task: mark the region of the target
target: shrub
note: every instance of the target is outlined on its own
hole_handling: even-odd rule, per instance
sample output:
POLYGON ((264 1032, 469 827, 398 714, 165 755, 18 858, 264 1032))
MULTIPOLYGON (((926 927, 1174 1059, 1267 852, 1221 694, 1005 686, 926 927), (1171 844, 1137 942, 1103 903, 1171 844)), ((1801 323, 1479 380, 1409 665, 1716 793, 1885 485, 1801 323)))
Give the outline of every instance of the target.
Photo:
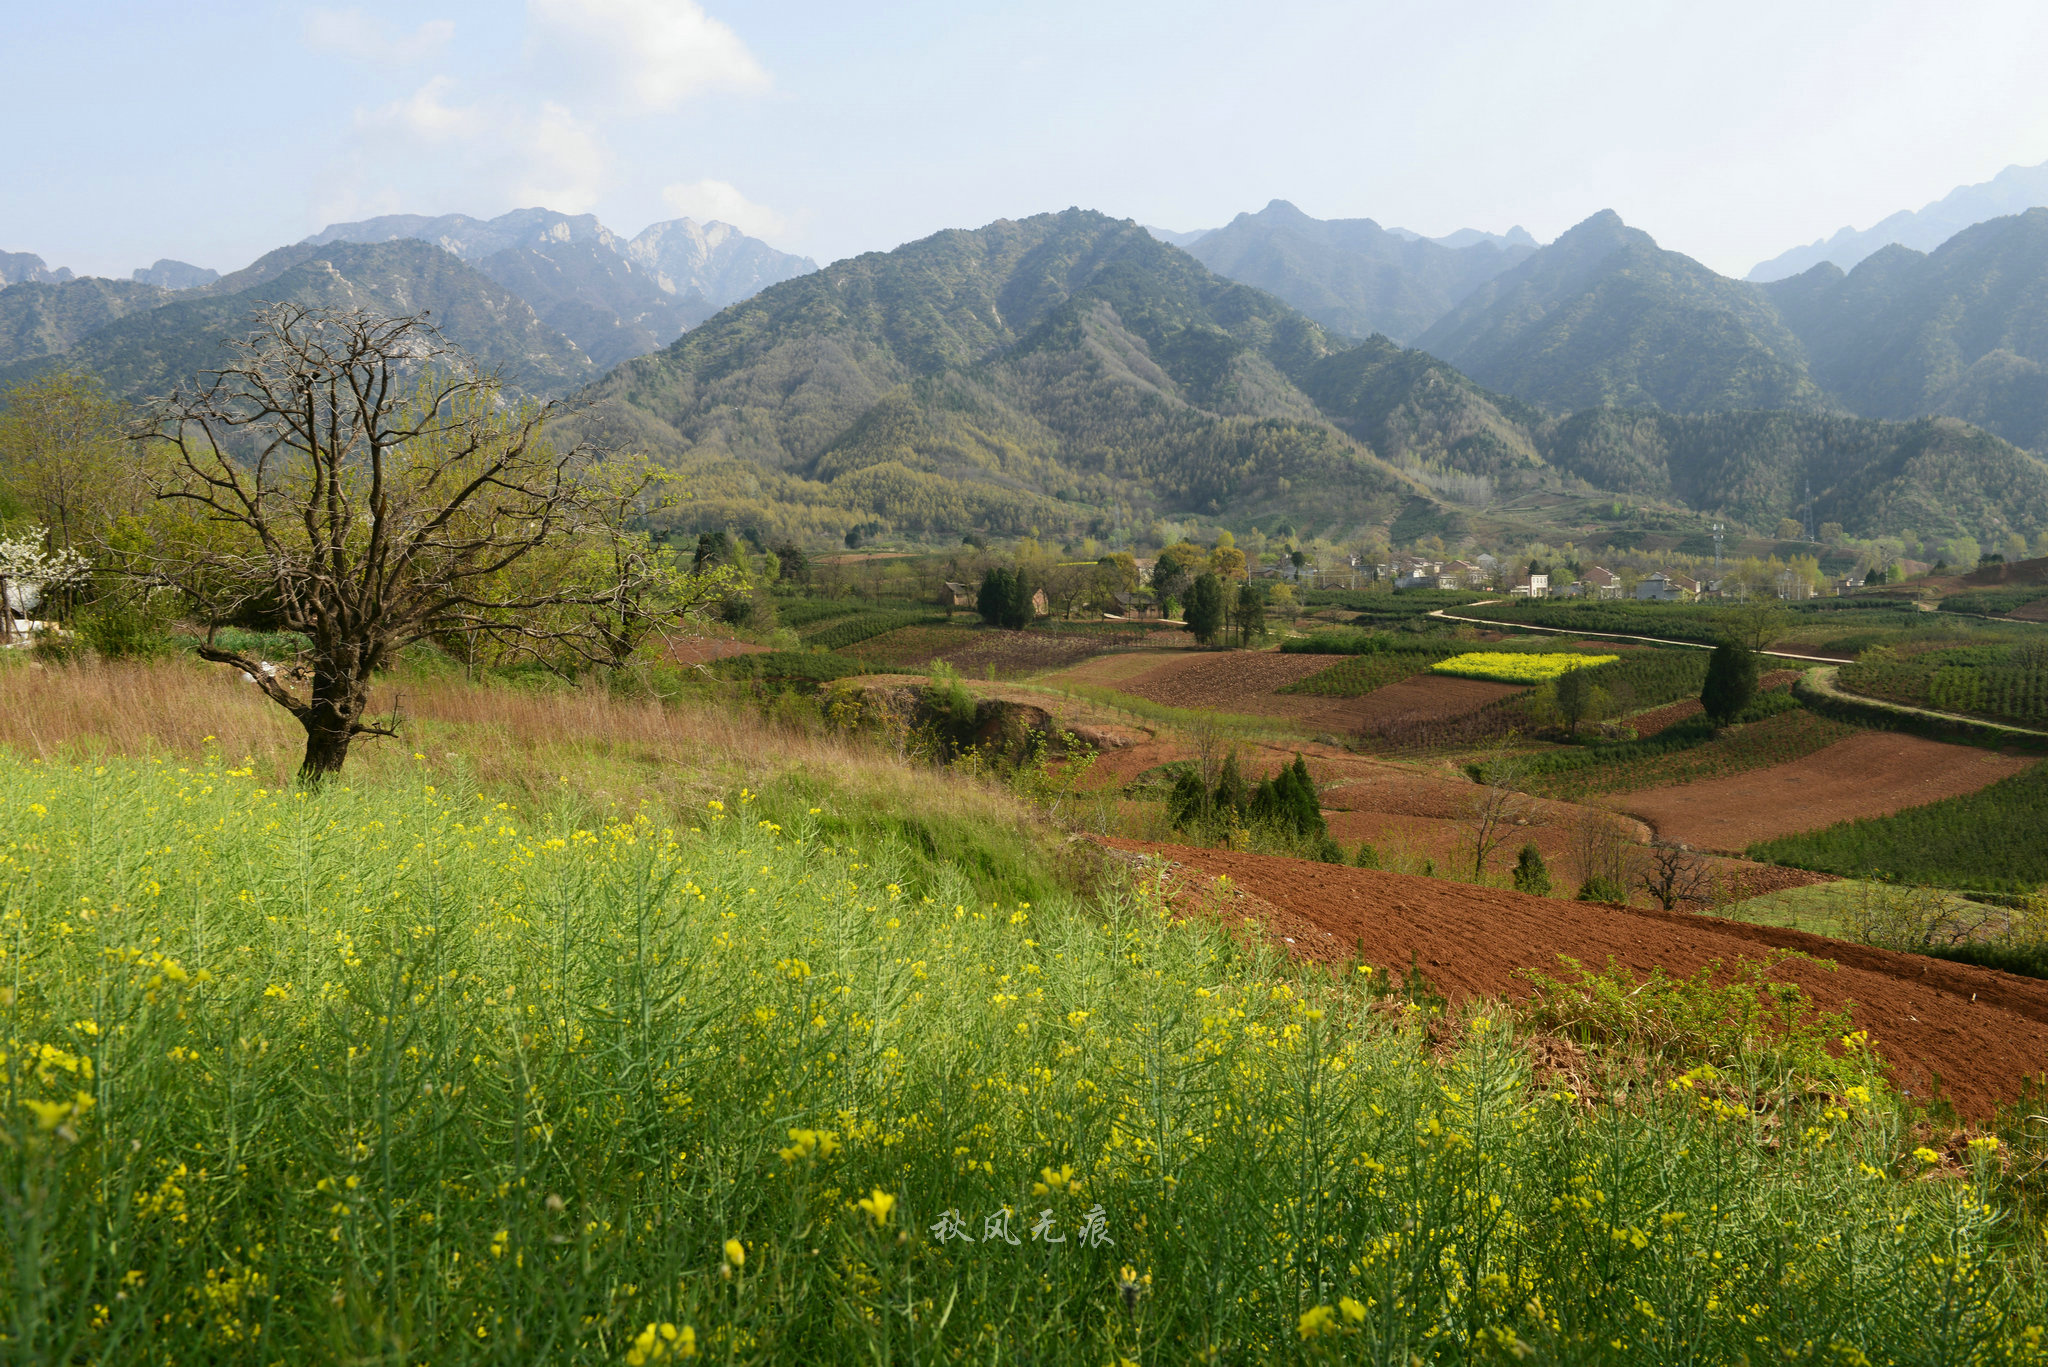
POLYGON ((1357 849, 1354 860, 1355 866, 1362 869, 1379 869, 1382 865, 1381 855, 1372 844, 1362 842, 1357 849))
POLYGON ((1624 886, 1613 878, 1602 875, 1595 875, 1584 882, 1579 889, 1575 900, 1583 902, 1602 903, 1625 905, 1629 898, 1629 892, 1624 886))
POLYGON ((1520 852, 1513 874, 1513 882, 1516 890, 1533 896, 1548 896, 1552 889, 1552 880, 1546 864, 1538 847, 1532 842, 1524 846, 1520 852))

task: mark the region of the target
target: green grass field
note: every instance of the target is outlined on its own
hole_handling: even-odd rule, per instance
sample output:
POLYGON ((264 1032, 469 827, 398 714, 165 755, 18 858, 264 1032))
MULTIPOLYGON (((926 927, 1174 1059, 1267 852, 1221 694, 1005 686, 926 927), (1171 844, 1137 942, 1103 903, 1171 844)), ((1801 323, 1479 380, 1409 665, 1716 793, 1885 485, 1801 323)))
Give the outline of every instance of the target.
POLYGON ((1987 1153, 1931 1181, 1863 1052, 1822 1050, 1827 1025, 1716 1035, 1717 1059, 1596 1109, 1534 1080, 1512 1020, 1477 1018, 1435 1047, 1420 1009, 1384 1010, 1381 974, 1304 969, 1204 920, 1177 921, 1142 886, 991 904, 946 870, 833 837, 830 799, 770 818, 744 789, 685 812, 557 804, 519 812, 436 768, 312 792, 269 789, 246 768, 157 758, 71 767, 0 756, 0 1027, 7 1093, 0 1117, 0 1322, 10 1362, 240 1363, 1034 1362, 1563 1361, 2011 1362, 2038 1350, 2045 1308, 2038 1238, 2014 1227, 1987 1153))

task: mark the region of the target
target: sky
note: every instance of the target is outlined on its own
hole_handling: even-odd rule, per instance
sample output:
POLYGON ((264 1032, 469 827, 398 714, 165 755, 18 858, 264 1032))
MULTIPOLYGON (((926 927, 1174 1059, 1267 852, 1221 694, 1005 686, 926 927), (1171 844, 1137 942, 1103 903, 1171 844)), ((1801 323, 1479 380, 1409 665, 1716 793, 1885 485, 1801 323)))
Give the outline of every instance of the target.
POLYGON ((2033 61, 2048 45, 2048 7, 2037 0, 1684 0, 1257 0, 1047 0, 1002 4, 952 0, 465 0, 317 5, 278 0, 70 3, 0 0, 7 55, 0 105, 11 157, 0 187, 0 250, 30 251, 80 272, 122 276, 163 256, 227 271, 331 223, 388 212, 492 214, 532 205, 596 214, 617 232, 678 216, 722 219, 820 263, 955 228, 1077 205, 1176 229, 1216 226, 1280 197, 1321 218, 1364 217, 1430 234, 1521 225, 1545 241, 1604 207, 1718 270, 1737 276, 1779 252, 2048 157, 2048 90, 2033 61))

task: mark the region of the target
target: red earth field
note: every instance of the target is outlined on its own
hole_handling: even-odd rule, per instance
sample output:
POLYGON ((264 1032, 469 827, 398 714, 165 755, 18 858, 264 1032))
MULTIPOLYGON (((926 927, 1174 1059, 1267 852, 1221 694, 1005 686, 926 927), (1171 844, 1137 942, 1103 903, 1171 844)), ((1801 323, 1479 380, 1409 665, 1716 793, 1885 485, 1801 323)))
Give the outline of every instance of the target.
POLYGON ((1737 852, 1756 842, 1828 826, 1844 820, 1876 816, 1975 791, 2028 767, 2037 759, 1887 732, 1865 731, 1802 758, 1765 769, 1628 793, 1613 800, 1617 808, 1650 824, 1663 839, 1711 850, 1737 852))
POLYGON ((1775 948, 1794 949, 1828 962, 1793 960, 1778 966, 1775 976, 1798 983, 1824 1010, 1849 1010, 1857 1027, 1868 1031, 1891 1066, 1897 1086, 1919 1098, 1944 1094, 1963 1116, 1984 1121, 2048 1065, 2048 984, 1994 971, 1859 946, 1798 932, 1703 917, 1569 902, 1422 878, 1243 853, 1115 840, 1109 845, 1176 864, 1186 898, 1200 900, 1218 875, 1227 876, 1241 900, 1229 913, 1259 915, 1273 935, 1300 956, 1342 963, 1361 953, 1368 963, 1400 971, 1415 963, 1437 989, 1454 1001, 1528 993, 1518 969, 1561 975, 1560 954, 1597 969, 1612 959, 1642 976, 1659 965, 1669 974, 1689 974, 1711 963, 1761 958, 1775 948))

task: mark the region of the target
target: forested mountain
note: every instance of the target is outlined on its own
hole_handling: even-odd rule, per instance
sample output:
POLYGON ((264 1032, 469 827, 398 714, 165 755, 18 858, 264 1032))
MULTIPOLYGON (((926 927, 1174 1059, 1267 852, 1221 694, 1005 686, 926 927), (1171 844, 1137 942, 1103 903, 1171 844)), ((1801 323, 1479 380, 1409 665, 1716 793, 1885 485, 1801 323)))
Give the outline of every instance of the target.
POLYGON ((1326 327, 1358 340, 1380 333, 1401 342, 1416 337, 1480 285, 1530 255, 1534 245, 1508 245, 1469 230, 1472 244, 1453 247, 1403 231, 1383 229, 1371 219, 1316 220, 1286 201, 1274 200, 1257 214, 1239 214, 1231 223, 1184 245, 1187 251, 1222 276, 1268 290, 1326 327))
POLYGON ((223 361, 223 341, 246 331, 248 317, 266 302, 291 301, 336 308, 366 308, 394 314, 428 310, 447 336, 530 392, 559 393, 596 376, 590 360, 558 333, 544 325, 522 299, 439 248, 414 240, 372 245, 344 244, 284 248, 213 284, 175 294, 130 282, 79 280, 63 286, 18 285, 0 292, 0 317, 17 291, 76 291, 72 298, 102 301, 141 291, 158 297, 157 305, 101 324, 60 349, 0 369, 0 387, 57 364, 93 371, 116 393, 135 400, 155 395, 223 361))
POLYGON ((1452 366, 1418 350, 1402 348, 1382 336, 1317 360, 1299 377, 1300 387, 1334 422, 1387 459, 1401 464, 1438 464, 1461 473, 1489 477, 1544 464, 1536 440, 1544 415, 1519 401, 1488 392, 1452 366))
POLYGON ((692 331, 663 353, 623 364, 592 391, 588 425, 611 441, 652 451, 684 471, 695 499, 675 513, 679 522, 828 531, 872 521, 915 533, 1096 529, 1159 512, 1241 517, 1279 508, 1322 526, 1353 526, 1384 518, 1420 487, 1325 420, 1295 381, 1342 346, 1315 324, 1263 292, 1224 280, 1132 223, 1076 210, 946 233, 779 284, 692 331))
POLYGON ((1815 412, 1742 412, 1684 415, 1602 407, 1545 425, 1534 437, 1546 460, 1604 490, 1670 498, 1760 528, 1786 516, 1842 524, 1858 536, 1907 533, 1924 538, 1955 536, 1994 537, 2015 529, 2031 537, 2048 528, 2048 463, 1980 429, 1947 417, 1894 422, 1815 412))
POLYGON ((1746 278, 1759 283, 1797 276, 1827 261, 1846 272, 1885 246, 1896 244, 1929 253, 1966 228, 1990 219, 2022 213, 2031 207, 2048 206, 2048 163, 2032 167, 2009 166, 1988 182, 1958 188, 1917 211, 1899 211, 1865 230, 1844 227, 1827 239, 1787 251, 1752 268, 1746 278))
POLYGON ((0 368, 65 353, 91 332, 127 315, 159 307, 171 299, 170 292, 152 285, 93 277, 69 278, 60 283, 28 281, 0 289, 0 368))
POLYGON ((1804 372, 1799 344, 1757 288, 1720 276, 1691 258, 1661 249, 1646 233, 1627 227, 1613 211, 1602 211, 1476 289, 1424 333, 1416 344, 1491 387, 1559 411, 1607 405, 1655 407, 1673 411, 1826 407, 1827 399, 1804 372))
POLYGON ((1957 416, 2034 450, 2048 449, 2048 207, 1968 227, 1928 255, 1897 245, 1878 250, 1846 275, 1831 263, 1763 288, 1804 345, 1813 378, 1854 411, 1870 416, 1904 418, 1933 413, 1957 416))
POLYGON ((660 348, 725 305, 774 282, 816 269, 808 259, 782 253, 722 222, 700 225, 686 218, 652 225, 628 242, 590 215, 568 215, 545 209, 524 209, 484 221, 460 214, 438 216, 396 215, 330 226, 304 243, 315 247, 336 242, 428 241, 456 255, 531 303, 541 319, 577 343, 601 369, 660 348))

